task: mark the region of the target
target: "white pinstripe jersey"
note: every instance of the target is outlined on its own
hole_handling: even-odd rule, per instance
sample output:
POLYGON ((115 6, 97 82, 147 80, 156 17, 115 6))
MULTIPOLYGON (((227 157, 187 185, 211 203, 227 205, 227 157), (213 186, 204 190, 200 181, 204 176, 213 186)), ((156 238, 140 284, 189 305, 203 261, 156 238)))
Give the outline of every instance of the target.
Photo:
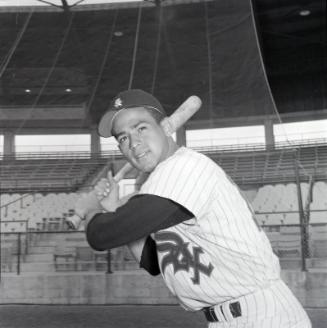
POLYGON ((269 241, 264 232, 259 229, 254 219, 252 210, 236 186, 219 166, 206 156, 185 147, 181 147, 170 157, 158 165, 141 188, 140 194, 151 194, 167 198, 182 205, 194 214, 194 218, 164 230, 155 233, 159 263, 164 280, 171 292, 176 295, 183 307, 188 310, 194 311, 251 293, 265 286, 272 280, 279 279, 280 275, 280 268, 278 259, 272 251, 269 241))

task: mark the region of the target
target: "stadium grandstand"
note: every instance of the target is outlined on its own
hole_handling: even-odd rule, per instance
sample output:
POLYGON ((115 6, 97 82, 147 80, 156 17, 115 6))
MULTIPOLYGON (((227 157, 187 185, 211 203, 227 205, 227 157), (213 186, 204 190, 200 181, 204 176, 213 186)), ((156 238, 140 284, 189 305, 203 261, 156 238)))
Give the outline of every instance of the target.
MULTIPOLYGON (((222 167, 238 186, 253 208, 257 220, 266 233, 280 261, 285 279, 306 307, 327 307, 327 97, 326 4, 325 0, 307 1, 282 1, 260 0, 238 1, 190 0, 106 1, 27 1, 0 1, 0 214, 1 258, 0 303, 75 304, 144 303, 145 299, 134 285, 156 287, 161 296, 151 298, 151 303, 174 303, 173 299, 158 280, 148 280, 125 246, 106 252, 96 252, 87 245, 83 226, 73 231, 67 223, 67 218, 73 217, 76 199, 91 190, 97 180, 109 170, 117 172, 125 163, 114 141, 100 138, 97 133, 97 124, 113 96, 126 88, 138 88, 153 93, 163 104, 169 116, 190 95, 198 95, 203 101, 202 108, 173 136, 178 144, 187 146, 207 155, 222 167), (94 294, 112 282, 116 297, 94 294), (78 295, 68 288, 70 283, 80 287, 78 295), (132 296, 122 291, 123 286, 130 286, 132 296), (81 286, 84 281, 94 288, 95 292, 81 286)), ((120 183, 120 194, 124 196, 134 191, 137 172, 133 169, 120 183)))

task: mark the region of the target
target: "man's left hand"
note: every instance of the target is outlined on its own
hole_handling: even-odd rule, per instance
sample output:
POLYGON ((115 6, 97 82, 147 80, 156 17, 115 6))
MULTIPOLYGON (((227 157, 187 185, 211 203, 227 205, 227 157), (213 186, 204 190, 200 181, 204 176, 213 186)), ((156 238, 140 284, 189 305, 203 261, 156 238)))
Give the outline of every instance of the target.
POLYGON ((93 191, 89 193, 80 197, 77 201, 75 205, 75 213, 80 217, 83 219, 90 213, 97 212, 102 213, 103 209, 96 196, 94 192, 95 191, 93 191))

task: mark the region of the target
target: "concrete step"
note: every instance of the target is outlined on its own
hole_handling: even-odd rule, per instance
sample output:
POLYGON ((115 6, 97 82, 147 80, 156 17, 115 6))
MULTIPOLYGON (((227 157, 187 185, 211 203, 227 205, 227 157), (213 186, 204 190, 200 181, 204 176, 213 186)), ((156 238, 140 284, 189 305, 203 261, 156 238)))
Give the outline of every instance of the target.
POLYGON ((312 258, 307 260, 307 263, 308 267, 315 268, 327 268, 327 259, 326 257, 324 258, 312 258))
POLYGON ((41 263, 34 262, 32 263, 21 263, 21 272, 51 272, 55 271, 54 267, 54 263, 51 263, 47 262, 41 263))
POLYGON ((107 271, 107 265, 103 263, 96 263, 98 264, 92 263, 79 262, 75 263, 74 261, 69 261, 67 262, 60 262, 55 266, 55 262, 33 263, 21 263, 21 272, 29 273, 32 272, 51 272, 68 271, 72 272, 73 271, 91 271, 89 272, 97 271, 107 271))
POLYGON ((49 246, 54 247, 61 243, 63 241, 55 241, 43 240, 45 241, 39 240, 41 241, 33 241, 33 242, 29 244, 34 247, 45 247, 49 246))
POLYGON ((85 240, 85 234, 84 232, 81 232, 77 233, 54 233, 41 235, 39 238, 40 240, 57 241, 64 241, 68 239, 69 240, 75 240, 75 239, 79 240, 84 238, 85 240))
POLYGON ((87 246, 88 246, 86 239, 80 240, 67 240, 47 241, 34 241, 29 243, 29 247, 55 247, 59 245, 64 245, 68 247, 87 246))
POLYGON ((28 252, 30 254, 53 254, 55 249, 55 247, 53 246, 30 246, 28 252))
MULTIPOLYGON (((56 267, 53 260, 43 262, 38 260, 34 262, 29 262, 28 260, 20 263, 20 271, 23 273, 43 272, 46 273, 50 272, 69 271, 91 271, 89 272, 97 271, 101 271, 106 272, 108 269, 107 263, 101 262, 96 263, 92 261, 88 262, 79 261, 75 262, 74 260, 66 261, 57 261, 56 267)), ((111 271, 114 272, 124 270, 122 271, 140 270, 138 263, 130 261, 132 262, 120 263, 112 263, 111 267, 111 271)), ((13 270, 16 270, 16 262, 13 262, 13 270)))
MULTIPOLYGON (((128 261, 126 262, 113 262, 111 263, 111 267, 113 271, 127 270, 127 271, 131 270, 135 270, 140 269, 139 266, 139 264, 135 261, 128 261)), ((104 263, 100 263, 105 266, 108 264, 104 263)))
MULTIPOLYGON (((289 269, 298 269, 302 268, 302 259, 300 258, 280 258, 280 262, 281 268, 286 270, 289 269)), ((306 267, 309 268, 316 269, 314 268, 321 269, 327 269, 327 258, 308 258, 310 259, 306 259, 306 267)))
POLYGON ((42 254, 27 254, 25 257, 25 261, 26 263, 35 262, 49 262, 53 261, 53 254, 49 253, 46 253, 42 254))
POLYGON ((301 258, 294 258, 288 257, 290 258, 280 258, 280 263, 281 269, 288 270, 294 269, 298 269, 301 268, 302 264, 301 258))

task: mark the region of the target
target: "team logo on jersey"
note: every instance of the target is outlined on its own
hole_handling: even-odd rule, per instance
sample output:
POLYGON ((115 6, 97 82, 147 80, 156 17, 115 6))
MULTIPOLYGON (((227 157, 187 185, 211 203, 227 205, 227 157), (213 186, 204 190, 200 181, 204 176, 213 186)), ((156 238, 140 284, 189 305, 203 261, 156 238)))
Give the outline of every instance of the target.
POLYGON ((204 274, 210 277, 212 271, 214 267, 211 263, 205 265, 200 262, 200 254, 204 252, 201 247, 193 247, 192 252, 188 248, 189 243, 184 241, 177 233, 165 231, 166 232, 159 232, 155 234, 156 238, 158 252, 167 253, 167 254, 163 256, 161 263, 161 271, 165 272, 166 267, 171 264, 174 269, 174 273, 180 271, 184 271, 189 272, 192 268, 195 274, 191 279, 194 284, 200 284, 200 273, 204 274))

